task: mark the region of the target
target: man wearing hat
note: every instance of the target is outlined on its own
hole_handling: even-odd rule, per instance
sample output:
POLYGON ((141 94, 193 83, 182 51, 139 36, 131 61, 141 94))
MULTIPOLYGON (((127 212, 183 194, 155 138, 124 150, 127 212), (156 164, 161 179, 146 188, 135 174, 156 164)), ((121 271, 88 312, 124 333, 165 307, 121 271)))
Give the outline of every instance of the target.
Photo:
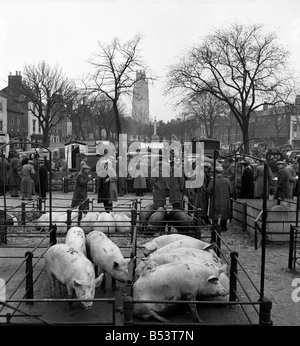
POLYGON ((73 208, 83 202, 87 199, 87 185, 92 176, 90 173, 89 175, 90 167, 85 163, 81 165, 81 169, 76 178, 75 187, 73 195, 71 207, 73 208))
POLYGON ((210 196, 210 210, 209 214, 211 218, 216 222, 220 217, 220 224, 222 232, 227 231, 227 220, 230 219, 230 183, 228 178, 223 176, 223 168, 220 166, 216 166, 215 169, 216 174, 215 175, 215 185, 213 182, 213 178, 210 182, 207 188, 207 192, 210 196))
POLYGON ((278 174, 277 178, 278 178, 277 182, 277 186, 276 191, 274 195, 274 199, 278 199, 279 198, 284 199, 289 198, 289 174, 286 169, 285 167, 285 163, 282 161, 277 161, 278 174))
POLYGON ((254 171, 250 163, 250 159, 247 159, 241 163, 245 166, 244 167, 242 174, 241 181, 240 198, 254 199, 254 171))
POLYGON ((46 193, 48 189, 48 171, 45 165, 45 163, 43 159, 39 159, 39 177, 40 195, 43 200, 47 199, 46 198, 46 193))

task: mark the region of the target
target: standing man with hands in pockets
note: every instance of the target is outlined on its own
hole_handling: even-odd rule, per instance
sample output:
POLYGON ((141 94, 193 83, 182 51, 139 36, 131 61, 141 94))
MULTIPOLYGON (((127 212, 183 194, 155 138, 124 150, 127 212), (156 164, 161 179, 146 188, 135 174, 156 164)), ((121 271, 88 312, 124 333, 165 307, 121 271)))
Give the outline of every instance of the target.
POLYGON ((75 188, 74 190, 72 202, 71 206, 72 208, 78 205, 87 199, 87 186, 88 182, 92 177, 91 173, 90 175, 89 173, 90 171, 90 167, 89 167, 86 163, 82 164, 81 169, 76 178, 75 188))

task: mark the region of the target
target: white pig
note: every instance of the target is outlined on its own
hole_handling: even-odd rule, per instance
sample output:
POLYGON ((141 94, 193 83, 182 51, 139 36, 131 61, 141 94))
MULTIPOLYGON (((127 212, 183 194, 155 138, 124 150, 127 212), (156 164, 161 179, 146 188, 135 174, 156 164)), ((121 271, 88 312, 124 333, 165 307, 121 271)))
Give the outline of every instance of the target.
POLYGON ((113 217, 115 221, 116 231, 119 233, 130 233, 132 229, 131 220, 132 219, 125 214, 126 213, 120 212, 113 212, 111 213, 110 213, 113 217))
MULTIPOLYGON (((82 253, 65 244, 57 244, 50 247, 45 254, 45 268, 50 282, 50 286, 53 297, 55 294, 55 282, 58 281, 61 290, 61 285, 65 285, 68 293, 68 298, 73 298, 75 292, 76 297, 84 300, 80 303, 86 308, 90 308, 94 302, 90 301, 83 301, 89 299, 93 299, 95 294, 95 287, 97 287, 101 284, 104 274, 95 279, 95 273, 93 265, 89 259, 82 253)), ((69 301, 69 308, 71 309, 72 305, 69 301)))
POLYGON ((97 221, 100 214, 99 212, 95 212, 89 211, 82 218, 80 222, 80 227, 87 233, 88 233, 94 230, 94 228, 97 224, 97 221))
POLYGON ((221 273, 226 272, 227 266, 226 264, 219 268, 214 264, 213 265, 213 260, 207 261, 202 258, 190 255, 182 254, 177 254, 176 252, 163 254, 155 255, 155 251, 150 257, 142 258, 142 260, 136 268, 135 271, 135 280, 137 280, 140 275, 144 272, 157 266, 165 264, 183 261, 187 261, 205 265, 211 268, 215 273, 218 277, 221 273))
MULTIPOLYGON (((86 237, 86 242, 88 258, 92 261, 97 268, 98 274, 102 273, 106 273, 110 274, 112 278, 117 280, 121 282, 126 282, 129 278, 128 266, 130 259, 124 259, 124 258, 119 247, 106 236, 103 232, 99 231, 94 231, 89 233, 86 237)), ((116 289, 114 279, 112 282, 114 288, 116 289)))
MULTIPOLYGON (((188 238, 180 239, 170 243, 156 250, 155 251, 156 254, 166 253, 176 248, 183 247, 188 247, 200 249, 204 250, 208 250, 215 247, 216 244, 214 243, 211 244, 200 240, 195 238, 190 237, 188 238)), ((144 248, 143 252, 145 256, 147 256, 154 252, 154 251, 150 249, 144 248)))
POLYGON ((177 233, 173 234, 170 234, 159 236, 144 244, 143 247, 144 247, 146 252, 149 253, 150 253, 172 242, 183 239, 191 239, 189 238, 196 239, 189 236, 177 233))
POLYGON ((85 234, 82 228, 75 226, 73 227, 71 227, 68 231, 65 238, 65 244, 73 248, 78 251, 81 251, 85 256, 86 254, 85 234))
MULTIPOLYGON (((133 294, 134 300, 154 300, 158 301, 169 300, 167 301, 184 300, 191 301, 196 300, 197 296, 204 296, 208 297, 219 296, 225 296, 228 292, 220 283, 214 272, 210 267, 192 262, 185 261, 183 262, 177 262, 161 265, 143 273, 133 285, 133 294)), ((171 309, 176 307, 176 301, 174 304, 154 303, 135 303, 133 312, 134 316, 146 320, 150 319, 151 317, 163 322, 169 322, 160 315, 166 313, 171 309)), ((198 322, 203 322, 200 317, 197 311, 196 304, 188 304, 194 319, 198 322)))
POLYGON ((115 221, 113 217, 110 213, 105 212, 101 212, 98 217, 97 222, 96 222, 94 227, 94 231, 100 231, 104 233, 112 233, 116 232, 116 225, 115 221))
MULTIPOLYGON (((208 251, 194 248, 186 247, 180 247, 174 249, 169 252, 169 254, 174 254, 172 253, 179 254, 183 254, 195 257, 198 257, 203 259, 215 265, 220 268, 224 265, 224 264, 223 260, 219 258, 213 250, 209 249, 208 251)), ((155 252, 152 254, 155 255, 155 252)), ((150 253, 150 257, 152 256, 150 253)))

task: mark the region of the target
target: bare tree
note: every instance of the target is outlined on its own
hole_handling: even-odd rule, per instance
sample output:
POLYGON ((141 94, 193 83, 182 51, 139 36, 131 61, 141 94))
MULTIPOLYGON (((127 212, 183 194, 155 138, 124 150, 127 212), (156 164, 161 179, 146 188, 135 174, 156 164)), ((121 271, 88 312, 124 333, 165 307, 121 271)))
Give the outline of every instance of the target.
POLYGON ((131 95, 133 86, 136 82, 136 70, 143 68, 143 62, 139 50, 139 46, 143 37, 137 34, 133 39, 123 43, 116 37, 111 43, 105 44, 98 42, 100 52, 94 56, 94 58, 90 60, 90 63, 94 69, 96 71, 90 75, 86 87, 89 92, 99 94, 104 94, 112 103, 115 118, 116 130, 118 136, 122 131, 120 116, 119 102, 122 95, 131 95))
POLYGON ((187 101, 186 106, 190 114, 193 116, 197 123, 203 124, 207 138, 214 138, 214 128, 217 123, 226 112, 228 108, 226 104, 211 94, 209 93, 203 93, 197 97, 187 101))
POLYGON ((245 152, 249 153, 249 137, 248 133, 249 121, 252 112, 264 103, 274 105, 282 100, 286 87, 293 80, 288 68, 288 60, 289 54, 279 43, 275 33, 265 33, 263 25, 254 24, 246 26, 233 23, 228 29, 220 29, 207 36, 203 43, 194 47, 176 64, 170 67, 167 77, 167 84, 165 92, 167 94, 180 92, 181 100, 188 100, 204 93, 209 93, 226 103, 242 129, 245 152))
POLYGON ((38 123, 42 130, 43 136, 42 142, 44 146, 49 147, 49 136, 51 129, 57 125, 66 115, 67 107, 68 104, 72 103, 77 93, 74 83, 66 77, 58 66, 52 67, 43 60, 36 65, 27 64, 24 68, 24 81, 23 92, 29 102, 30 107, 29 108, 34 117, 38 118, 38 123))

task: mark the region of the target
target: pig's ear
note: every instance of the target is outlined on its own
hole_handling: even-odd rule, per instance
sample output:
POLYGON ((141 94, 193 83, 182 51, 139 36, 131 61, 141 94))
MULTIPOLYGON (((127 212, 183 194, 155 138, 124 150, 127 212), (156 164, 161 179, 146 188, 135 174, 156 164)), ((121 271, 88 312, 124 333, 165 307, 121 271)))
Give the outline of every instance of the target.
POLYGON ((221 273, 225 273, 226 275, 227 264, 223 264, 218 270, 219 272, 219 276, 221 273))
POLYGON ((214 275, 210 275, 207 279, 207 282, 214 282, 218 281, 218 277, 214 275))
POLYGON ((128 265, 129 264, 131 259, 132 258, 127 258, 126 260, 125 258, 125 263, 126 261, 128 265))
POLYGON ((74 280, 73 283, 74 283, 74 287, 79 287, 83 285, 83 281, 81 280, 74 280))
POLYGON ((214 242, 212 243, 207 245, 202 248, 202 250, 208 251, 208 250, 216 248, 216 243, 214 242))
POLYGON ((150 260, 149 257, 143 257, 140 259, 144 262, 146 262, 150 260))
POLYGON ((118 268, 119 264, 118 262, 114 262, 113 264, 113 268, 114 270, 118 268))
POLYGON ((99 277, 94 280, 95 286, 98 287, 99 287, 102 282, 102 281, 104 277, 104 273, 103 273, 99 275, 99 277))

